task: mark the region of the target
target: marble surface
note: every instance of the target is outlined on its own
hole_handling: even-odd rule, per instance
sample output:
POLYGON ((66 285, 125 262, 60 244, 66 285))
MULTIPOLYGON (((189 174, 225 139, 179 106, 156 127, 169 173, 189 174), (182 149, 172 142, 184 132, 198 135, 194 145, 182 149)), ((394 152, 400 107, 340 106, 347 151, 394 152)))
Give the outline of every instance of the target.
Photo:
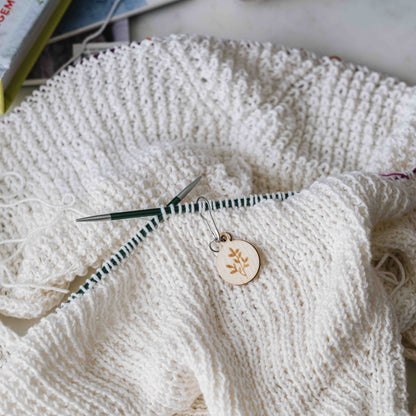
MULTIPOLYGON (((224 38, 269 41, 291 47, 302 48, 323 55, 336 55, 347 61, 366 66, 374 70, 391 75, 412 85, 416 84, 416 55, 415 51, 416 27, 416 2, 412 0, 363 0, 357 1, 337 0, 181 0, 177 2, 131 19, 131 39, 139 41, 146 37, 166 35, 172 33, 195 33, 218 36, 224 38)), ((407 360, 409 402, 410 406, 416 405, 416 364, 407 360)), ((6 324, 22 334, 37 320, 25 321, 0 317, 6 324)), ((31 87, 24 87, 19 93, 13 106, 15 106, 35 89, 31 87)), ((79 279, 71 285, 71 289, 77 289, 81 283, 79 279)))
POLYGON ((192 33, 209 34, 225 38, 270 41, 287 46, 301 48, 312 51, 320 55, 338 55, 344 60, 367 66, 373 69, 396 77, 410 84, 416 84, 416 55, 415 51, 416 39, 416 0, 362 0, 356 1, 340 0, 181 0, 180 1, 132 19, 132 39, 142 39, 148 36, 158 36, 173 33, 192 33))

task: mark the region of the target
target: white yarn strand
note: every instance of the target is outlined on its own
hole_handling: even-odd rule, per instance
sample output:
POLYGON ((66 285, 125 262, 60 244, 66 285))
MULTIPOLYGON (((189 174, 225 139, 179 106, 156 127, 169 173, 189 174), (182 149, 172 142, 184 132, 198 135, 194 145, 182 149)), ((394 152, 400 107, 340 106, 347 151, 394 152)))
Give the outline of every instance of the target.
POLYGON ((401 287, 403 287, 407 280, 405 271, 403 266, 396 256, 390 253, 385 253, 379 261, 375 268, 377 272, 378 276, 387 281, 395 286, 395 289, 391 292, 391 296, 394 296, 401 287), (397 264, 399 268, 400 272, 400 280, 392 272, 384 271, 380 271, 379 269, 384 263, 388 257, 392 258, 397 264))
POLYGON ((77 55, 75 55, 62 65, 53 75, 54 76, 58 74, 76 60, 82 56, 88 43, 95 38, 101 35, 104 30, 107 26, 116 9, 121 1, 122 0, 115 0, 106 18, 103 22, 100 28, 95 32, 85 38, 82 43, 79 51, 77 55))
MULTIPOLYGON (((71 211, 79 215, 85 215, 85 213, 72 208, 75 202, 75 198, 73 194, 66 193, 62 199, 61 204, 54 204, 42 199, 34 197, 30 198, 24 198, 19 200, 6 203, 0 203, 0 208, 5 209, 13 208, 22 204, 40 204, 49 208, 61 209, 61 212, 56 215, 53 219, 42 226, 35 227, 29 234, 21 238, 15 238, 0 240, 0 245, 18 244, 18 247, 14 250, 12 254, 0 260, 0 270, 3 274, 0 278, 0 287, 7 288, 28 288, 59 292, 67 294, 70 291, 59 287, 24 281, 20 282, 12 282, 10 269, 5 265, 18 256, 19 256, 26 245, 32 242, 34 236, 38 235, 40 231, 51 228, 55 224, 62 219, 63 211, 71 211)), ((9 171, 1 173, 0 177, 15 176, 19 181, 19 189, 12 194, 1 194, 0 197, 9 200, 16 197, 23 192, 25 184, 25 180, 22 175, 17 172, 9 171)))

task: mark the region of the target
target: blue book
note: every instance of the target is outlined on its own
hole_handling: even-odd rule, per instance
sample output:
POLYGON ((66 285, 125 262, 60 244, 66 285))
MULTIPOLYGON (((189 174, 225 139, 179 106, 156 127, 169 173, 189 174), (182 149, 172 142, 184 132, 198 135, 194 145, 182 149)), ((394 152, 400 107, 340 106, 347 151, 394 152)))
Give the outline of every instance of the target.
MULTIPOLYGON (((72 0, 64 16, 57 27, 49 42, 53 42, 99 27, 106 18, 114 3, 114 0, 72 0)), ((115 11, 110 21, 111 22, 144 12, 163 5, 174 2, 179 0, 122 0, 115 11)))

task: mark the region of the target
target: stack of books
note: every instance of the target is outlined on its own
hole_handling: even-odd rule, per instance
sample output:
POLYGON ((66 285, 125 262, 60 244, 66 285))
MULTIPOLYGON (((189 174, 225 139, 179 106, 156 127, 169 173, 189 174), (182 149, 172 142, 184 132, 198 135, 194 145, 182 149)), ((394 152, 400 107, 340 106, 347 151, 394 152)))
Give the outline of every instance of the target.
MULTIPOLYGON (((40 0, 0 0, 0 113, 6 112, 23 83, 27 85, 38 85, 44 83, 59 68, 75 54, 79 54, 79 46, 83 39, 103 24, 114 4, 114 0, 40 0)), ((128 17, 179 0, 121 0, 110 20, 111 24, 106 31, 98 39, 94 39, 95 44, 89 44, 86 53, 96 53, 100 50, 110 49, 122 43, 129 42, 129 34, 128 17)))

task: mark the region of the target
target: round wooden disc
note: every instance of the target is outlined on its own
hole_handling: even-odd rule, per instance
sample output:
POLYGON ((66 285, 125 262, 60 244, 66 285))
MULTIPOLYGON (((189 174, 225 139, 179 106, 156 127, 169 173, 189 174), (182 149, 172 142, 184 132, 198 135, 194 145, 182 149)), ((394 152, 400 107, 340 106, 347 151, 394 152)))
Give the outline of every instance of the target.
POLYGON ((260 257, 255 247, 246 241, 242 240, 232 240, 227 238, 227 241, 221 243, 221 248, 217 255, 216 262, 217 270, 221 278, 229 283, 236 285, 240 285, 245 284, 255 278, 259 270, 260 264, 260 257))

